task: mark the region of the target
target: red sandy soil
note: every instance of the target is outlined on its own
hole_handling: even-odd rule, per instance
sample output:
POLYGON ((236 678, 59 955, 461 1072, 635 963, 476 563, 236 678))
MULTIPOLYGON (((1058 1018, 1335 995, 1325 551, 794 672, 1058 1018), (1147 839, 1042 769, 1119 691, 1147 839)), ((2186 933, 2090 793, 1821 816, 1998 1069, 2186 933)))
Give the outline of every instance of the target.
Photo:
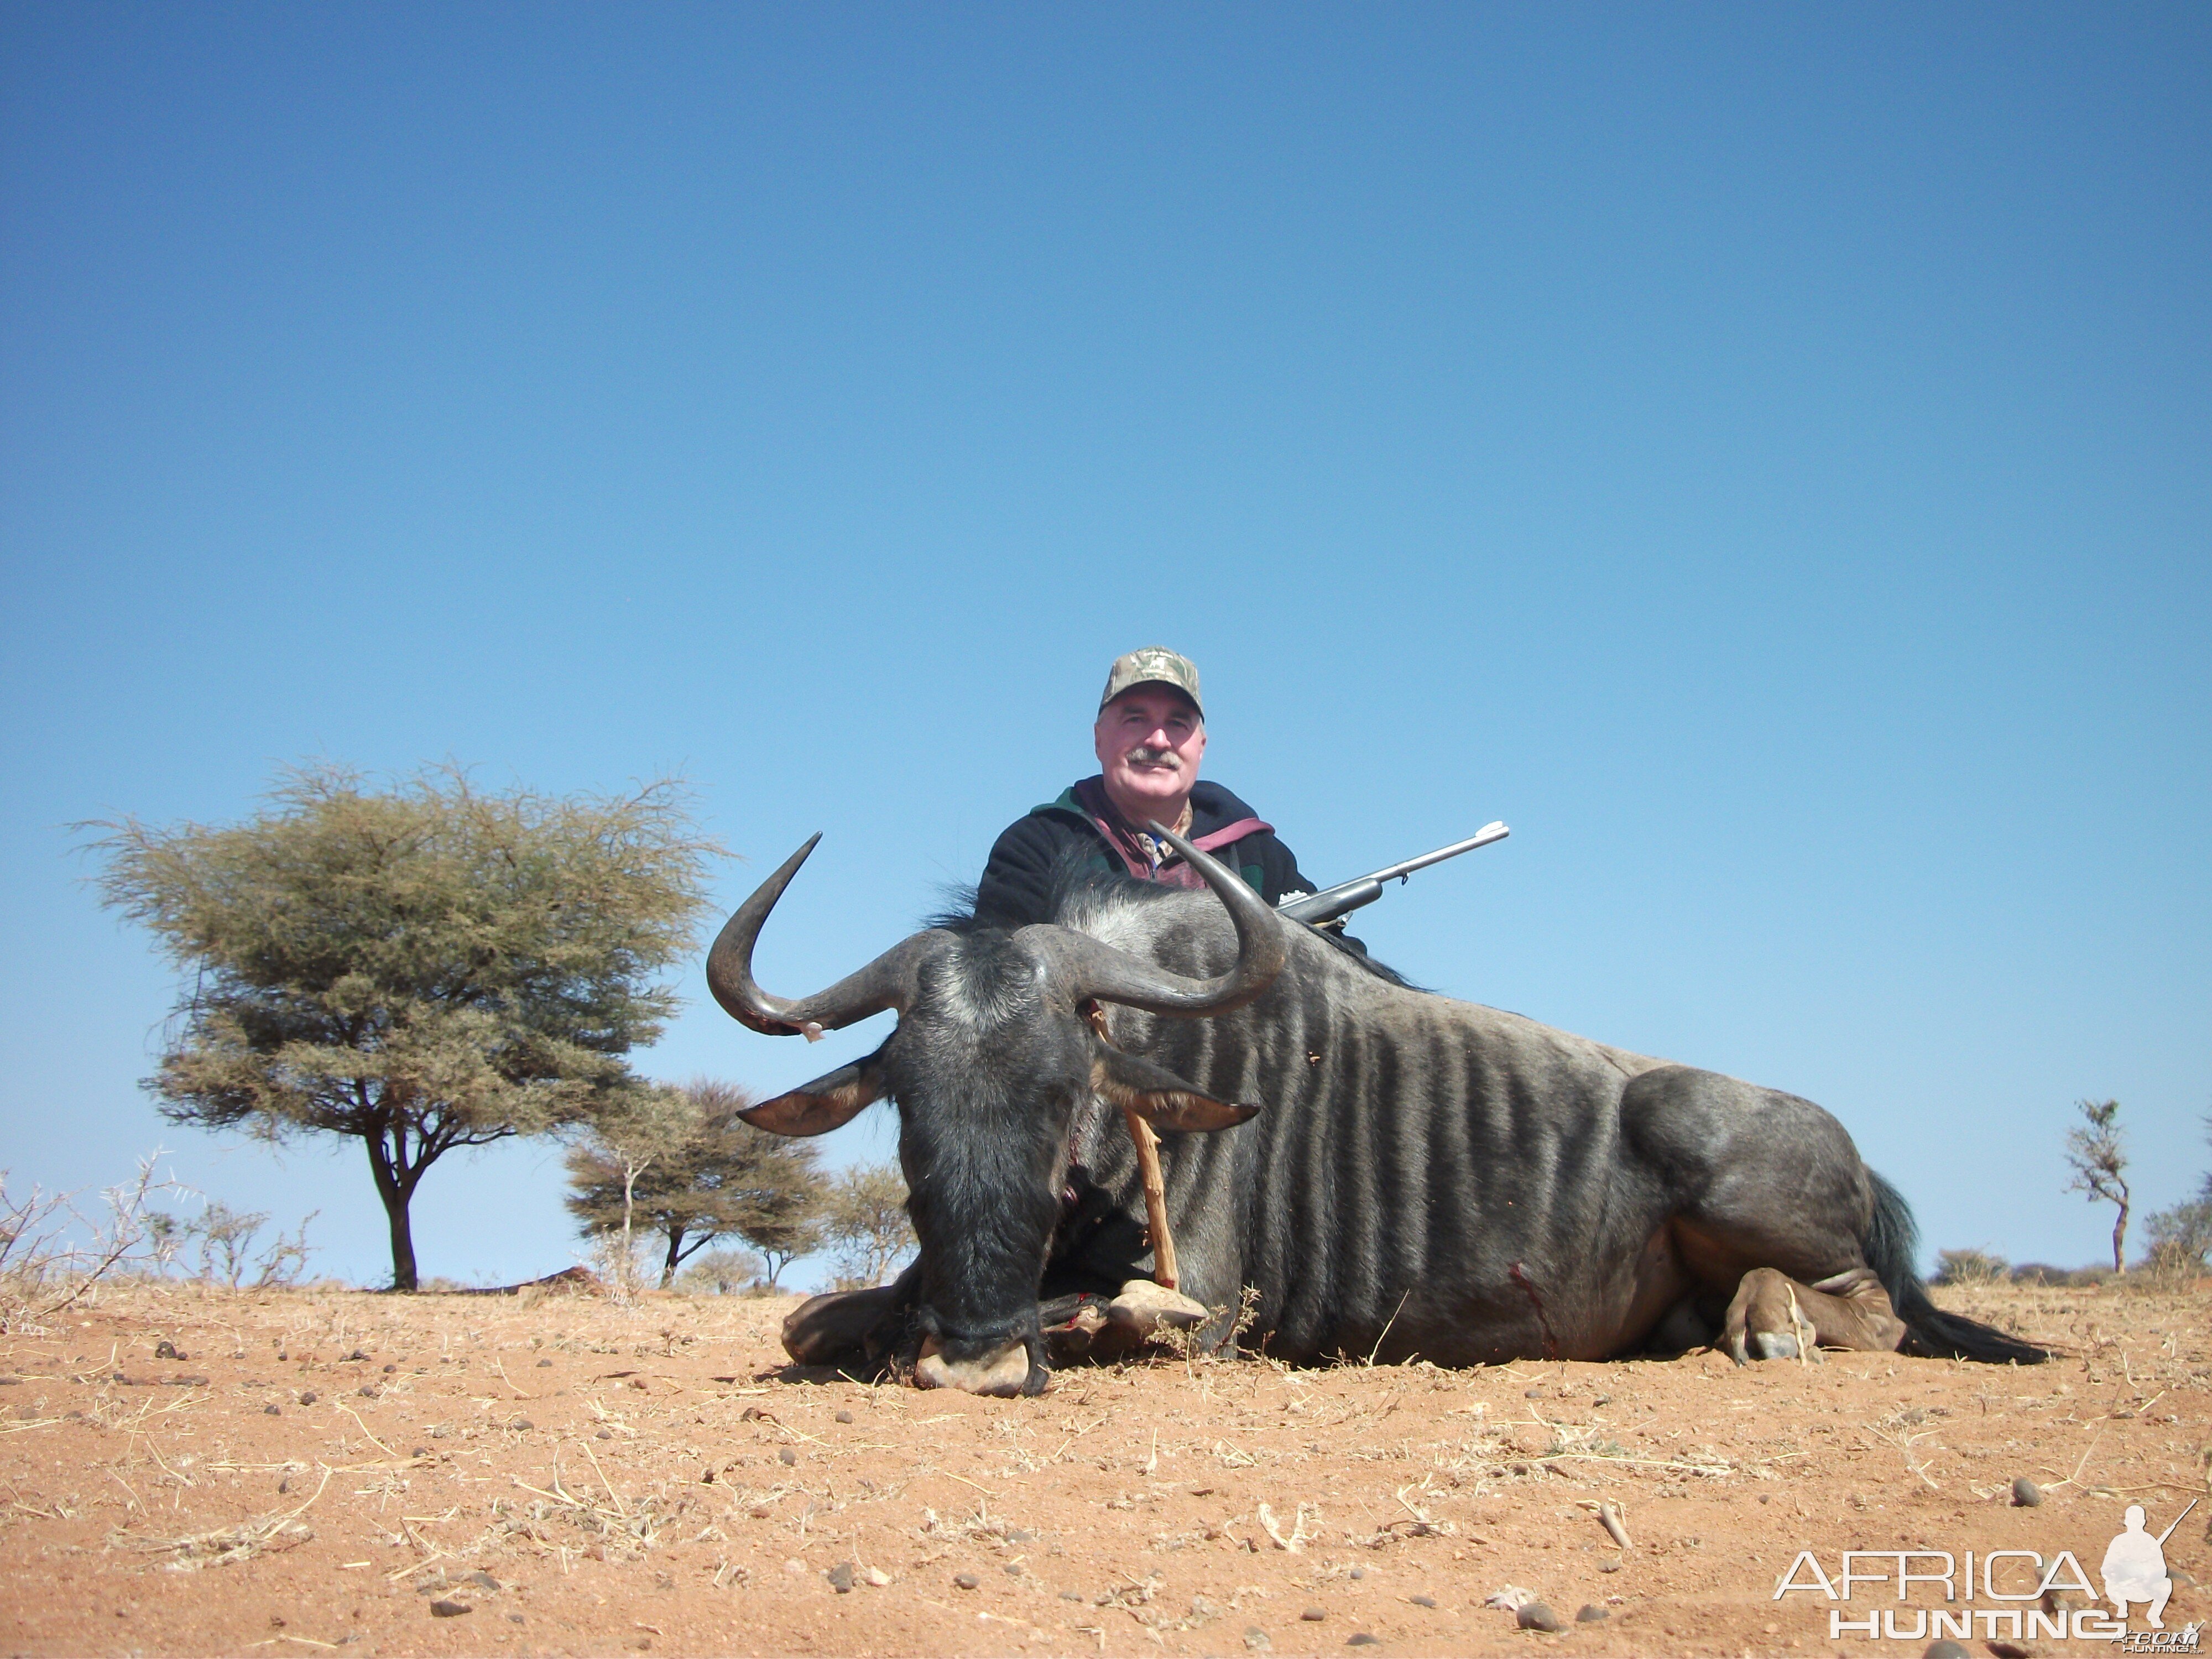
MULTIPOLYGON (((1042 1398, 1003 1402, 875 1385, 788 1367, 775 1339, 789 1300, 421 1296, 126 1285, 0 1342, 0 1644, 14 1654, 1044 1654, 1858 1652, 1920 1655, 1926 1641, 1832 1639, 1820 1594, 1772 1595, 1801 1548, 1835 1575, 1843 1549, 2070 1550, 2094 1576, 2129 1501, 2146 1505, 2154 1533, 2206 1487, 2211 1303, 2202 1290, 1990 1288, 1946 1303, 2065 1348, 2049 1366, 2002 1369, 1863 1353, 1738 1369, 1716 1353, 1613 1364, 1531 1363, 1464 1372, 1413 1365, 1293 1370, 1249 1357, 1062 1371, 1042 1398), (1565 1628, 1547 1635, 1483 1602, 1510 1585, 1534 1591, 1565 1628), (1598 1504, 1617 1506, 1633 1545, 1624 1551, 1600 1524, 1598 1504), (2016 1475, 2045 1489, 2039 1507, 2010 1501, 2016 1475)), ((2169 1628, 2206 1617, 2207 1504, 2171 1535, 2169 1628)), ((2112 1651, 2108 1643, 2036 1641, 2036 1652, 2112 1651)), ((1862 1587, 1846 1617, 1880 1609, 1862 1587)))

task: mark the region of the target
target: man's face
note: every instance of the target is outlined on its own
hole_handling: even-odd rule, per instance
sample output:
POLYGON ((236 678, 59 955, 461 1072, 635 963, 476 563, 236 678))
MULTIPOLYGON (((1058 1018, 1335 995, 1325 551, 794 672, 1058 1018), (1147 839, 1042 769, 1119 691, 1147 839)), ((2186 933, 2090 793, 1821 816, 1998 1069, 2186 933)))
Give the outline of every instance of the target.
POLYGON ((1171 827, 1197 777, 1206 740, 1204 725, 1190 700, 1181 691, 1161 684, 1141 684, 1119 695, 1101 711, 1094 729, 1095 749, 1110 799, 1139 826, 1147 817, 1159 817, 1171 827))

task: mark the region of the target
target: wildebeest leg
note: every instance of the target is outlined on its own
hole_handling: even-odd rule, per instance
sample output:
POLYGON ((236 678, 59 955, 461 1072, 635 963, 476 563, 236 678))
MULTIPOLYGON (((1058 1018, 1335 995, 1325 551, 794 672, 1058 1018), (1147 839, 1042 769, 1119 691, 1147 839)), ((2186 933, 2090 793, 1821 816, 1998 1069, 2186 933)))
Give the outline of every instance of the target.
POLYGON ((1890 1298, 1869 1267, 1857 1267, 1808 1286, 1772 1268, 1757 1268, 1745 1274, 1728 1310, 1722 1335, 1737 1364, 1748 1364, 1750 1358, 1819 1359, 1819 1346, 1869 1351, 1895 1351, 1907 1328, 1895 1315, 1890 1298))
POLYGON ((791 1359, 803 1365, 827 1365, 871 1359, 869 1338, 878 1327, 893 1316, 903 1303, 911 1302, 912 1265, 890 1285, 849 1291, 822 1293, 810 1298, 784 1321, 781 1340, 791 1359))
POLYGON ((1809 1101, 1693 1068, 1665 1066, 1635 1077, 1624 1091, 1620 1111, 1625 1139, 1643 1158, 1648 1176, 1662 1194, 1679 1195, 1669 1228, 1684 1267, 1698 1287, 1699 1311, 1720 1324, 1720 1340, 1738 1360, 1796 1356, 1815 1345, 1894 1351, 1905 1332, 1866 1254, 1875 1201, 1872 1181, 1850 1136, 1832 1116, 1809 1101))

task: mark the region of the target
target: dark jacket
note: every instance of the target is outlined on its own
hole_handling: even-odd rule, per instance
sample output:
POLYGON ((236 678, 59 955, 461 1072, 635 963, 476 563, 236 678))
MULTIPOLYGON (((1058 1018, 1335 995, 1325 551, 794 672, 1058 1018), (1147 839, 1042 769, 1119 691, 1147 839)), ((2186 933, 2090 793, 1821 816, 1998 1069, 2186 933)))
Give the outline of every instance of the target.
MULTIPOLYGON (((976 915, 988 921, 1015 927, 1044 921, 1056 871, 1073 851, 1085 856, 1096 868, 1177 885, 1202 886, 1195 872, 1172 852, 1159 866, 1151 866, 1142 841, 1105 798, 1102 780, 1095 776, 1073 786, 1055 800, 1038 806, 1004 831, 994 845, 977 890, 976 915)), ((1190 840, 1235 871, 1272 906, 1290 895, 1316 890, 1299 872, 1293 854, 1243 801, 1219 785, 1200 781, 1192 788, 1190 840)))

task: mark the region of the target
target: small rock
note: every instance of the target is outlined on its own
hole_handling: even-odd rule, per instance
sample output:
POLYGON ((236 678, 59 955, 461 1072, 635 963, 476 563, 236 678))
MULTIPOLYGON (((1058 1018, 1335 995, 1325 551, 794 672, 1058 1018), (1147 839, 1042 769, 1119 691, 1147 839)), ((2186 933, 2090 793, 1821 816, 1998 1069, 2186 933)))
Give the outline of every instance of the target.
POLYGON ((2043 1501, 2043 1493, 2038 1486, 2026 1476, 2014 1477, 2011 1486, 2011 1502, 2014 1506, 2030 1507, 2039 1506, 2043 1501))
POLYGON ((855 1588, 855 1571, 851 1563, 840 1563, 829 1569, 825 1576, 831 1587, 840 1595, 850 1593, 855 1588))
POLYGON ((411 1455, 415 1459, 427 1459, 432 1455, 428 1448, 422 1446, 417 1446, 412 1449, 411 1455))
POLYGON ((1516 1625, 1521 1629, 1557 1632, 1562 1626, 1556 1615, 1542 1601, 1530 1601, 1517 1609, 1516 1614, 1516 1625))
POLYGON ((346 1361, 367 1361, 372 1357, 361 1349, 357 1348, 344 1357, 346 1361))
POLYGON ((791 1447, 779 1449, 778 1458, 781 1462, 787 1467, 795 1465, 798 1460, 797 1454, 791 1447))
POLYGON ((507 1615, 509 1621, 517 1625, 522 1625, 526 1623, 525 1615, 520 1613, 511 1613, 507 1615))
POLYGON ((303 1392, 299 1398, 299 1403, 303 1406, 311 1406, 317 1402, 319 1397, 316 1392, 311 1389, 303 1392))
POLYGON ((841 1425, 852 1425, 855 1420, 853 1413, 848 1410, 841 1410, 835 1414, 835 1420, 841 1425))
POLYGON ((1594 1407, 1602 1407, 1612 1403, 1612 1396, 1608 1394, 1601 1393, 1593 1396, 1591 1403, 1594 1407))
POLYGON ((1366 1575, 1365 1569, 1361 1566, 1353 1566, 1350 1571, 1348 1575, 1350 1578, 1356 1581, 1364 1579, 1366 1575))
POLYGON ((287 1493, 290 1489, 290 1484, 289 1477, 282 1477, 279 1481, 276 1491, 280 1494, 287 1493))
POLYGON ((1018 1544, 1035 1542, 1040 1534, 1033 1529, 1017 1528, 1008 1531, 1006 1535, 1008 1541, 1018 1544))
POLYGON ((517 1417, 507 1425, 510 1430, 517 1431, 527 1431, 534 1429, 534 1424, 528 1418, 517 1417))
POLYGON ((467 1575, 466 1581, 487 1591, 496 1593, 502 1588, 500 1582, 487 1571, 477 1570, 467 1575))
POLYGON ((1995 1659, 2032 1659, 2033 1650, 2024 1644, 2003 1639, 1989 1639, 1984 1644, 1995 1659))
POLYGON ((357 1392, 360 1396, 373 1399, 377 1398, 379 1391, 374 1384, 365 1384, 358 1389, 357 1392))
POLYGON ((1923 1659, 1971 1659, 1970 1650, 1954 1639, 1945 1638, 1932 1642, 1924 1651, 1923 1659))
POLYGON ((472 1613, 473 1607, 468 1603, 455 1600, 442 1598, 430 1601, 430 1611, 434 1617, 449 1618, 472 1613))
POLYGON ((264 1407, 264 1414, 274 1416, 282 1416, 281 1408, 274 1403, 264 1407))
POLYGON ((1622 1565, 1617 1560, 1608 1560, 1600 1564, 1599 1571, 1605 1573, 1614 1573, 1620 1571, 1622 1565))
POLYGON ((1243 1633, 1243 1639, 1248 1650, 1261 1652, 1271 1651, 1273 1647, 1272 1640, 1263 1629, 1255 1626, 1247 1627, 1243 1633))
POLYGON ((1024 1570, 1020 1562, 1005 1564, 1003 1570, 1009 1576, 1020 1577, 1024 1570))
POLYGON ((1301 1621, 1309 1622, 1320 1622, 1325 1620, 1326 1614, 1324 1608, 1317 1607, 1309 1607, 1300 1615, 1301 1621))
POLYGON ((1060 1593, 1060 1600, 1081 1603, 1085 1599, 1080 1591, 1066 1590, 1060 1593))
POLYGON ((1483 1603, 1485 1607, 1506 1611, 1516 1611, 1536 1600, 1534 1593, 1524 1588, 1509 1584, 1487 1596, 1483 1603))
POLYGON ((611 1431, 602 1428, 597 1431, 594 1437, 601 1441, 608 1441, 613 1437, 611 1431))
POLYGON ((888 1587, 892 1582, 891 1577, 882 1569, 873 1566, 867 1568, 864 1576, 866 1583, 876 1588, 888 1587))
POLYGON ((1417 1595, 1408 1597, 1411 1604, 1431 1609, 1436 1608, 1438 1604, 1433 1597, 1425 1595, 1417 1595))
POLYGON ((787 1559, 782 1568, 787 1575, 798 1577, 805 1577, 806 1570, 803 1563, 795 1559, 787 1559))
POLYGON ((1533 1387, 1524 1391, 1524 1398, 1534 1400, 1543 1398, 1543 1391, 1540 1387, 1533 1387))
POLYGON ((536 1368, 552 1368, 553 1361, 549 1358, 542 1358, 536 1362, 536 1368))
POLYGON ((1362 1646, 1379 1644, 1380 1638, 1368 1632, 1361 1632, 1354 1633, 1346 1638, 1346 1646, 1362 1646))
POLYGON ((1611 1617, 1608 1610, 1598 1605, 1586 1603, 1577 1612, 1576 1618, 1577 1623, 1592 1623, 1604 1620, 1611 1617))
POLYGON ((164 1340, 156 1344, 153 1357, 159 1358, 167 1358, 182 1361, 188 1358, 188 1355, 179 1349, 169 1340, 164 1340))
POLYGON ((1221 1610, 1218 1605, 1202 1594, 1193 1596, 1188 1618, 1190 1624, 1194 1626, 1205 1624, 1219 1616, 1221 1610))
POLYGON ((391 1364, 387 1363, 381 1368, 384 1374, 395 1374, 398 1370, 396 1364, 391 1364))
POLYGON ((975 1574, 964 1572, 954 1575, 953 1582, 957 1588, 965 1590, 975 1590, 980 1587, 980 1579, 975 1574))

